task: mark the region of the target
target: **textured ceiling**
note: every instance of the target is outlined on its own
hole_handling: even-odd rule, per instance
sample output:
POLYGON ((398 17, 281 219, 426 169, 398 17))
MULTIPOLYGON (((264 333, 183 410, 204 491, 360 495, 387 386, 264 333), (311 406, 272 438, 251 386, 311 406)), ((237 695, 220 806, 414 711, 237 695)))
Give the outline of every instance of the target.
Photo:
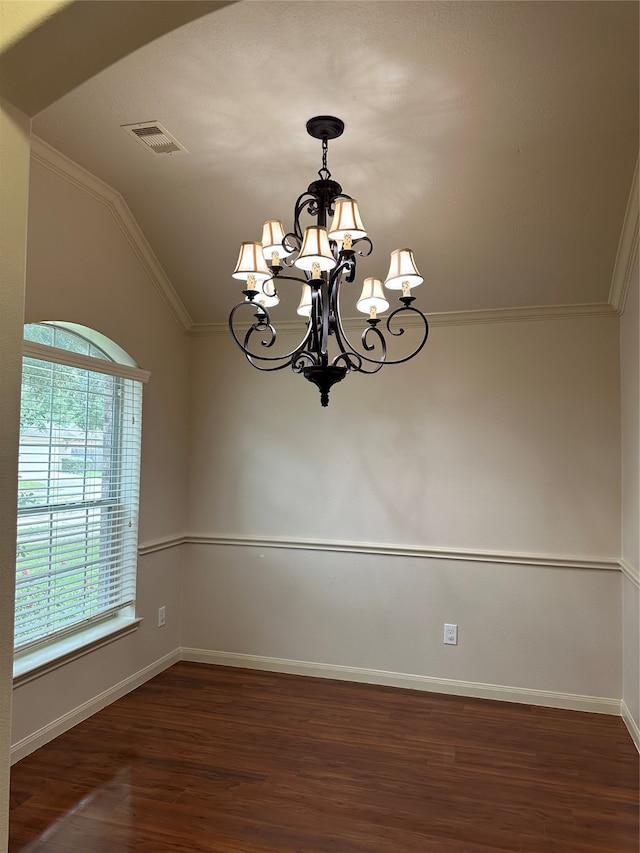
POLYGON ((606 302, 638 149, 638 3, 630 2, 285 2, 231 4, 167 34, 108 68, 37 115, 33 132, 121 192, 195 322, 223 322, 240 293, 231 275, 241 240, 259 239, 264 218, 281 218, 289 228, 294 202, 320 168, 320 144, 305 133, 306 119, 317 114, 335 114, 346 122, 345 134, 329 146, 329 168, 347 193, 357 198, 375 252, 359 266, 358 277, 386 274, 391 249, 411 245, 426 283, 416 295, 427 312, 606 302), (188 150, 188 154, 152 156, 119 126, 147 120, 160 121, 188 150))

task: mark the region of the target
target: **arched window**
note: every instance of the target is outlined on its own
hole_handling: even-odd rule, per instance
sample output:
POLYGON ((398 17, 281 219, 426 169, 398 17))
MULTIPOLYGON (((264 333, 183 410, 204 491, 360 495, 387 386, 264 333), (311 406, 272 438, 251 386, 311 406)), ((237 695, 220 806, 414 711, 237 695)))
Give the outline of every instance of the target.
POLYGON ((19 462, 17 566, 16 574, 15 641, 17 672, 40 666, 40 661, 68 655, 70 651, 106 636, 135 621, 135 608, 142 385, 148 378, 117 345, 92 330, 72 324, 40 323, 25 326, 19 462))

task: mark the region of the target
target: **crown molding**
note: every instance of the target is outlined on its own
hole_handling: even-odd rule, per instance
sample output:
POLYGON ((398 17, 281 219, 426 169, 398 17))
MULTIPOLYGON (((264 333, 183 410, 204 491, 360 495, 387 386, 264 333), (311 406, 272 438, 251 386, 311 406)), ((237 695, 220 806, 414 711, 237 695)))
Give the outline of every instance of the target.
POLYGON ((153 285, 165 304, 181 331, 186 334, 193 325, 192 319, 163 269, 158 259, 123 198, 121 194, 38 137, 34 135, 31 138, 31 157, 36 162, 101 203, 108 209, 133 250, 153 285))
MULTIPOLYGON (((588 304, 538 306, 432 313, 427 316, 430 327, 445 326, 457 326, 487 323, 516 322, 563 319, 584 319, 596 317, 615 317, 619 313, 610 303, 592 303, 588 304)), ((191 337, 208 337, 221 335, 228 336, 229 330, 227 323, 194 323, 188 332, 191 337)), ((285 321, 277 324, 278 332, 301 332, 304 328, 304 321, 285 321)), ((346 330, 362 332, 364 319, 355 318, 347 318, 342 321, 346 330)), ((408 318, 401 324, 406 328, 421 327, 421 322, 408 318)), ((237 326, 242 330, 249 329, 249 324, 237 326)))
POLYGON ((638 177, 639 165, 637 159, 626 209, 610 287, 609 301, 619 315, 623 312, 634 266, 638 251, 639 227, 639 190, 638 177))
MULTIPOLYGON (((177 293, 121 194, 37 136, 31 135, 31 156, 35 161, 107 207, 182 332, 192 337, 207 337, 228 334, 228 323, 194 323, 186 307, 177 293)), ((430 326, 457 326, 490 323, 617 316, 623 311, 632 271, 638 251, 639 216, 638 195, 638 163, 637 161, 627 205, 612 278, 608 303, 532 306, 433 313, 428 316, 430 326)), ((301 321, 292 320, 277 324, 280 332, 300 332, 303 327, 301 321)), ((346 318, 344 322, 345 328, 352 331, 362 331, 362 318, 346 318)), ((409 318, 403 323, 407 329, 420 323, 409 318)))

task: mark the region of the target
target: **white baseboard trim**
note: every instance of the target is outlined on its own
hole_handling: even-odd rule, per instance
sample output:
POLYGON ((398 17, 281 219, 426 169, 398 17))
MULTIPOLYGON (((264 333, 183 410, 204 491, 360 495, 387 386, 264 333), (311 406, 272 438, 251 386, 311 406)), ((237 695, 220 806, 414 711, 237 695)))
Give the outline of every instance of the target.
POLYGON ((275 658, 263 656, 189 648, 181 648, 181 660, 219 665, 287 673, 308 676, 398 687, 426 691, 557 708, 615 715, 619 716, 621 712, 620 700, 548 691, 472 682, 330 664, 275 658))
POLYGON ((640 731, 625 702, 615 699, 505 686, 338 665, 191 648, 175 649, 153 663, 14 744, 11 749, 11 764, 15 763, 71 728, 146 682, 180 660, 322 678, 383 685, 424 691, 556 708, 622 716, 636 747, 640 753, 640 731))
POLYGON ((630 735, 639 753, 640 753, 640 729, 632 715, 624 699, 620 703, 620 713, 630 735))
POLYGON ((180 660, 180 651, 176 649, 112 687, 58 718, 14 744, 11 749, 11 764, 15 763, 42 746, 123 696, 135 689, 167 668, 180 660))

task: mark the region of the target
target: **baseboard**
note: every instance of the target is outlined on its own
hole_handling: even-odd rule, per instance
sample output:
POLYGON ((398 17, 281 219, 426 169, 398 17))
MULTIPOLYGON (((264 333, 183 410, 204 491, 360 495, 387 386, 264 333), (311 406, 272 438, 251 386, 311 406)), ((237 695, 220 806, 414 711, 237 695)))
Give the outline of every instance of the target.
POLYGON ((15 763, 42 746, 123 696, 140 686, 173 664, 180 660, 180 651, 176 649, 136 673, 43 727, 14 744, 11 749, 11 764, 15 763))
POLYGON ((622 718, 639 753, 640 753, 640 729, 632 715, 624 699, 620 702, 620 711, 622 718))
POLYGON ((636 747, 640 750, 640 731, 625 702, 615 699, 497 685, 338 665, 191 648, 182 648, 173 651, 105 691, 14 744, 11 749, 11 764, 15 763, 55 738, 141 685, 180 660, 324 678, 390 686, 433 692, 556 708, 622 716, 636 747))
POLYGON ((323 678, 399 687, 426 691, 557 708, 615 715, 620 716, 620 700, 556 692, 465 681, 328 664, 191 648, 181 648, 181 660, 294 674, 323 678))

